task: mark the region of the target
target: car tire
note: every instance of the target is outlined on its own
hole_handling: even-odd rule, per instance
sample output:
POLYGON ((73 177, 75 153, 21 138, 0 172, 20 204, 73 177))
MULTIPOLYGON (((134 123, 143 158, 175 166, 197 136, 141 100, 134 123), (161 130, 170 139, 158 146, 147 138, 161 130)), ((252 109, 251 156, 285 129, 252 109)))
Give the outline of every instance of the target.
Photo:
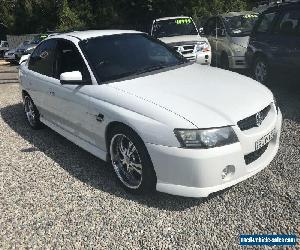
POLYGON ((157 180, 153 165, 145 145, 142 140, 134 131, 127 127, 118 127, 113 129, 110 133, 109 138, 109 143, 110 161, 118 180, 125 189, 130 192, 136 194, 143 194, 153 192, 155 189, 157 180))
POLYGON ((223 68, 221 69, 229 70, 229 62, 228 55, 225 53, 223 53, 221 57, 220 67, 223 68))
POLYGON ((26 119, 31 128, 35 130, 41 129, 43 126, 43 125, 40 120, 40 114, 33 101, 29 95, 24 95, 23 100, 23 105, 26 119))
POLYGON ((253 76, 255 80, 263 84, 267 84, 270 76, 268 75, 270 74, 269 70, 269 66, 267 60, 262 56, 258 56, 254 61, 252 70, 253 72, 253 76))

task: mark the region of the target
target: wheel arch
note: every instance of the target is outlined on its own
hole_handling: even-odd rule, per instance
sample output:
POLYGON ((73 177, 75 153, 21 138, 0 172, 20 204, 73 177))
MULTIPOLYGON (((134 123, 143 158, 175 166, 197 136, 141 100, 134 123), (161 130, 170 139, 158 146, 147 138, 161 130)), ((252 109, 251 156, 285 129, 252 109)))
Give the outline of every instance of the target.
POLYGON ((109 151, 110 143, 109 139, 112 132, 115 128, 126 128, 130 130, 132 132, 137 136, 138 136, 141 141, 145 144, 144 140, 142 138, 135 129, 128 125, 123 122, 117 121, 112 121, 106 126, 105 133, 105 142, 107 153, 107 160, 111 159, 110 158, 109 151))
POLYGON ((110 160, 110 139, 109 141, 112 131, 116 128, 124 128, 128 129, 138 137, 144 145, 146 152, 147 156, 151 163, 153 168, 156 180, 157 183, 157 174, 152 160, 145 143, 144 141, 137 131, 130 126, 122 122, 118 121, 112 121, 106 126, 105 133, 105 141, 107 153, 106 161, 109 162, 110 160))

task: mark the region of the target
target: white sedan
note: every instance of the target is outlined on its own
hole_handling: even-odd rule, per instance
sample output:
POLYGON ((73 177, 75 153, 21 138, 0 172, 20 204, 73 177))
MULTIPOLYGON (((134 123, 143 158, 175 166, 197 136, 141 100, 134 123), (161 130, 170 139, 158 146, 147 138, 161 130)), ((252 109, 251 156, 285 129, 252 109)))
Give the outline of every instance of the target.
POLYGON ((191 197, 205 197, 212 193, 234 185, 263 170, 272 160, 278 151, 282 119, 281 113, 271 92, 264 86, 251 79, 232 72, 191 63, 165 44, 143 33, 132 31, 106 31, 73 32, 54 36, 42 42, 34 51, 27 61, 21 64, 19 73, 25 112, 30 126, 34 129, 39 129, 43 123, 89 152, 103 160, 110 161, 119 181, 126 189, 135 193, 142 193, 156 190, 172 194, 191 197))

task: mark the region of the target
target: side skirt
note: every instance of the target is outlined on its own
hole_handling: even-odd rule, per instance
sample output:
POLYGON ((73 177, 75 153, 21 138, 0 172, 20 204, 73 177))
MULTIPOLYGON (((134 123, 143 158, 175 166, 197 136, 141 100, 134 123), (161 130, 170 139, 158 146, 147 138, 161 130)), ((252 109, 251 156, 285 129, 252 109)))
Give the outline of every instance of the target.
POLYGON ((104 161, 107 161, 108 157, 107 156, 107 152, 104 151, 91 144, 90 143, 79 138, 68 132, 56 125, 42 117, 40 117, 40 121, 50 128, 64 137, 78 146, 82 148, 88 152, 99 158, 104 161))

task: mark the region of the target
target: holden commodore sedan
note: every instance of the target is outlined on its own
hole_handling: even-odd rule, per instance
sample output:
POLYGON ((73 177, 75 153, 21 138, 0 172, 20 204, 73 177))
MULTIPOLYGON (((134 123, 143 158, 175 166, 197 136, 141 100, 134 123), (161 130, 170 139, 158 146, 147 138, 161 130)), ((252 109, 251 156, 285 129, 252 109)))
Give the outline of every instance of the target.
POLYGON ((52 36, 41 43, 26 61, 21 64, 19 73, 25 113, 29 124, 33 129, 39 129, 44 124, 89 152, 103 160, 110 162, 118 180, 125 189, 137 194, 156 190, 171 194, 192 197, 205 197, 212 193, 234 185, 254 175, 263 169, 272 161, 278 150, 282 118, 281 113, 272 94, 267 88, 253 80, 238 74, 189 62, 167 45, 143 33, 132 31, 104 30, 75 32, 52 36))

